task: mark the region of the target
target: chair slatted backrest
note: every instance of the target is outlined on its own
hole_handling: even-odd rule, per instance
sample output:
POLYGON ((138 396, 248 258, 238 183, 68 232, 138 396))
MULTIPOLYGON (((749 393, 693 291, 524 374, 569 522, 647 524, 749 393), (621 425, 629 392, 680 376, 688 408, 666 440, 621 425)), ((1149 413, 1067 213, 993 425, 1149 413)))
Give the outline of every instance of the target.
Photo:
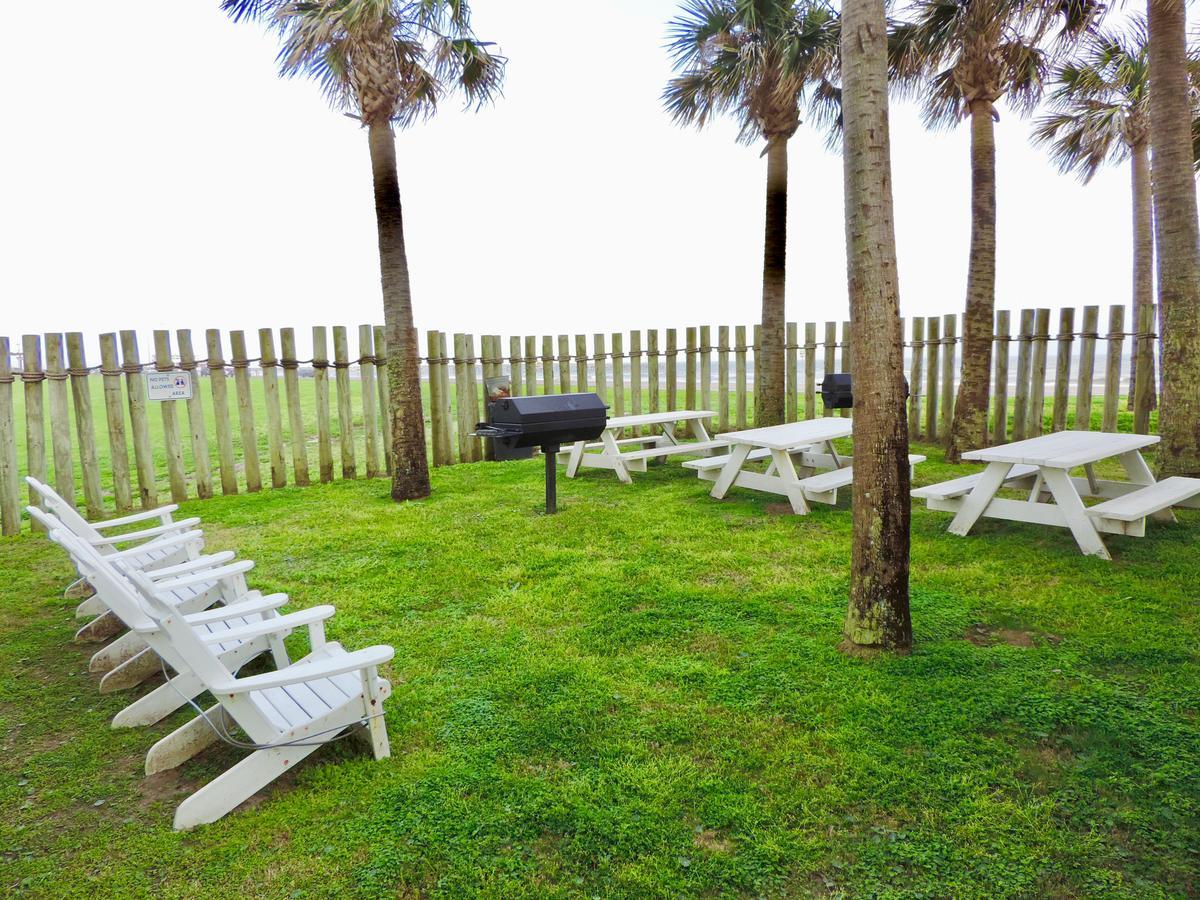
MULTIPOLYGON (((99 539, 101 535, 77 510, 68 503, 51 487, 30 476, 26 476, 26 481, 43 500, 53 515, 57 517, 65 528, 75 535, 92 540, 99 539)), ((112 552, 110 549, 102 552, 112 552)))

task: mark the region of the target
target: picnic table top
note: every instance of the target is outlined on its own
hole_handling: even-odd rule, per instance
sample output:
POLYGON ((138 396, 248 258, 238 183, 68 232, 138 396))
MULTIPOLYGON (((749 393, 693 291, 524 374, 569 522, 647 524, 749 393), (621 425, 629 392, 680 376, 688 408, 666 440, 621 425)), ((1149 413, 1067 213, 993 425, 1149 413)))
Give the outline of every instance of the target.
POLYGON ((1157 435, 1123 434, 1102 432, 1062 431, 999 446, 970 451, 962 454, 964 459, 991 462, 1034 465, 1042 467, 1068 469, 1096 462, 1158 443, 1160 439, 1157 435))
POLYGON ((706 410, 675 410, 608 418, 606 427, 610 429, 674 423, 684 421, 713 418, 717 415, 714 411, 706 410))
POLYGON ((852 432, 852 419, 839 417, 825 417, 719 434, 718 438, 734 444, 746 444, 757 447, 784 450, 810 443, 851 436, 852 432))

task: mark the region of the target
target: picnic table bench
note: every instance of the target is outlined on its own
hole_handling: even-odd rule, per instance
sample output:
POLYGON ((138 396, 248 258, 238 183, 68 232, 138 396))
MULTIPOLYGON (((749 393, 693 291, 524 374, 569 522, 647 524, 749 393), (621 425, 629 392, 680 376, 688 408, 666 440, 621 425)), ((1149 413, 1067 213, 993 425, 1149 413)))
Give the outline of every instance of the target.
POLYGON ((646 472, 648 460, 678 455, 707 455, 728 445, 725 440, 711 438, 705 423, 712 420, 716 414, 709 410, 675 410, 609 418, 604 431, 597 442, 580 441, 559 452, 558 461, 566 463, 566 477, 576 477, 580 468, 599 468, 615 471, 620 481, 626 484, 632 483, 630 472, 646 472), (675 435, 676 426, 685 424, 695 440, 681 442, 675 435), (622 431, 632 428, 651 428, 652 434, 621 438, 622 431), (640 447, 634 451, 628 447, 640 447))
POLYGON ((1111 558, 1100 534, 1109 533, 1144 536, 1146 518, 1174 521, 1173 506, 1200 508, 1200 478, 1171 477, 1157 483, 1139 451, 1160 441, 1158 436, 1148 435, 1063 431, 1005 445, 963 453, 964 459, 988 462, 984 472, 913 490, 912 496, 925 499, 929 508, 957 513, 948 530, 952 533, 966 536, 981 517, 1069 528, 1083 554, 1111 558), (1127 482, 1097 478, 1094 467, 1097 462, 1116 457, 1128 477, 1127 482), (1002 487, 1029 489, 1026 501, 996 496, 1002 487), (1088 508, 1083 498, 1098 498, 1104 501, 1088 508), (1082 467, 1084 477, 1072 477, 1070 471, 1082 467))

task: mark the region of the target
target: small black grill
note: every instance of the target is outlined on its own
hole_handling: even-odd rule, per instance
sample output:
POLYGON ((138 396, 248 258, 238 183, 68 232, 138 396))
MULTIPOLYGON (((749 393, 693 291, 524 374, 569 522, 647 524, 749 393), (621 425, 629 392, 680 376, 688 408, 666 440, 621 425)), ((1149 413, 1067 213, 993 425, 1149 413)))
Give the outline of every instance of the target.
MULTIPOLYGON (((821 391, 823 403, 826 409, 853 409, 852 375, 848 373, 830 373, 825 376, 822 382, 821 391)), ((909 385, 905 378, 905 397, 909 397, 909 385)))
POLYGON ((546 458, 546 513, 556 513, 556 456, 562 445, 598 438, 604 430, 607 420, 607 407, 596 393, 565 394, 502 398, 490 406, 491 422, 477 424, 475 432, 478 436, 491 438, 497 446, 508 448, 540 447, 546 458))

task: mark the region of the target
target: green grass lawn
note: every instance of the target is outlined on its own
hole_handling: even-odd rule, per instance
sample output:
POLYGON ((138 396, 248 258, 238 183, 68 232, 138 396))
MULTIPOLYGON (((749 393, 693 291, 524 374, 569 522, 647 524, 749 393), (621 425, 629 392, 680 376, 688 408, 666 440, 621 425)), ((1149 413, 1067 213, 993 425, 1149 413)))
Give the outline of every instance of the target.
MULTIPOLYGON (((99 694, 61 589, 72 577, 64 556, 38 534, 0 542, 0 725, 1 891, 43 896, 718 896, 1188 896, 1200 891, 1200 625, 1197 621, 1200 512, 1182 512, 1178 526, 1151 523, 1146 539, 1107 536, 1114 562, 1079 556, 1067 531, 987 521, 968 539, 946 535, 949 515, 913 509, 912 599, 916 647, 911 656, 863 662, 839 654, 851 538, 846 501, 803 518, 780 514, 765 496, 736 490, 722 503, 679 466, 655 467, 626 488, 599 470, 560 484, 560 515, 541 515, 541 461, 436 469, 431 500, 396 506, 380 479, 193 502, 184 512, 203 515, 209 543, 257 560, 251 586, 290 593, 295 607, 335 603, 329 634, 352 649, 384 641, 397 647, 386 719, 394 755, 378 764, 353 740, 323 750, 245 808, 186 835, 170 830, 179 799, 242 755, 215 747, 173 773, 144 778, 144 751, 188 716, 183 712, 150 729, 113 732, 107 724, 129 697, 99 694)), ((917 447, 932 459, 918 469, 920 484, 955 475, 936 448, 917 447)))

